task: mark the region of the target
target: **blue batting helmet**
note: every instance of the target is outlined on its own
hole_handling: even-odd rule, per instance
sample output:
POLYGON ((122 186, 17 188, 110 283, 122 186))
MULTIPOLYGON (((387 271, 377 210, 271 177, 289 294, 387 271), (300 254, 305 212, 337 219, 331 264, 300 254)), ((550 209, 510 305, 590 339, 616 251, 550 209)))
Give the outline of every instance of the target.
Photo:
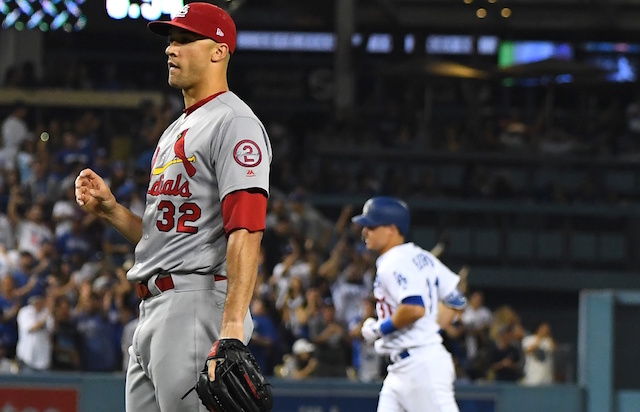
POLYGON ((405 202, 393 197, 373 197, 366 202, 363 207, 362 214, 353 217, 352 222, 359 224, 365 227, 374 227, 384 225, 395 225, 398 229, 400 233, 404 236, 408 233, 410 224, 410 215, 408 207, 405 202))

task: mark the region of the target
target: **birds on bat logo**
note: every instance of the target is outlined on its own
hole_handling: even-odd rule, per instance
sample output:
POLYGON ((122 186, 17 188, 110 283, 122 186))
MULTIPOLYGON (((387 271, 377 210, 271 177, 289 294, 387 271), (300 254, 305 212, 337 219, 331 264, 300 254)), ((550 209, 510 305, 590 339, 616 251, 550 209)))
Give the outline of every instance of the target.
MULTIPOLYGON (((161 166, 153 167, 152 172, 153 175, 161 175, 169 167, 176 164, 182 164, 189 177, 193 177, 197 171, 193 164, 197 161, 195 155, 187 157, 185 151, 185 137, 189 129, 185 129, 178 134, 176 142, 174 144, 174 149, 175 157, 161 166)), ((155 158, 154 163, 155 165, 155 158)))

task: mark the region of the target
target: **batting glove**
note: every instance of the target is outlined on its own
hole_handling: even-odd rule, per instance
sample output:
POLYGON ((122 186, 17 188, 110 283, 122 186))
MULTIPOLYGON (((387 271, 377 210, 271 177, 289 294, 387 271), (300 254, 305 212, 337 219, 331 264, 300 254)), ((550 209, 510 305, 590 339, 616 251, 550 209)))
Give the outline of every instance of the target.
POLYGON ((367 343, 371 343, 375 341, 381 337, 382 333, 380 329, 380 323, 375 320, 377 319, 371 318, 367 318, 364 322, 361 329, 361 333, 364 339, 367 343))

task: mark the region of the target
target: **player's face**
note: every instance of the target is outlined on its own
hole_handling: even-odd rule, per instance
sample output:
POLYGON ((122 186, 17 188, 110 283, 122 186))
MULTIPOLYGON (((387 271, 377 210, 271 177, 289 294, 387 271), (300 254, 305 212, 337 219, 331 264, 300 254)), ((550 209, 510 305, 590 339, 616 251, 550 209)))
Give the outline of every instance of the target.
POLYGON ((197 34, 173 28, 168 37, 168 45, 164 52, 168 57, 168 66, 169 70, 168 81, 169 85, 175 88, 186 90, 197 86, 207 78, 211 65, 211 53, 216 44, 213 40, 209 39, 197 34))
POLYGON ((385 225, 384 226, 370 227, 364 227, 362 231, 362 237, 368 249, 377 252, 383 253, 390 248, 389 244, 392 237, 394 226, 385 225))

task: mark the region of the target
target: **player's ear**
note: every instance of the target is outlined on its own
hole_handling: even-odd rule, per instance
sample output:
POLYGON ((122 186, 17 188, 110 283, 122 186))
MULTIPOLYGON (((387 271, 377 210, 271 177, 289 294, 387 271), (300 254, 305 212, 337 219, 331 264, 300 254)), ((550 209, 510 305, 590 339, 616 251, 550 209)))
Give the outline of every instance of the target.
POLYGON ((213 62, 217 62, 222 60, 226 58, 229 54, 229 48, 227 44, 225 43, 216 43, 212 50, 211 55, 211 61, 213 62))

